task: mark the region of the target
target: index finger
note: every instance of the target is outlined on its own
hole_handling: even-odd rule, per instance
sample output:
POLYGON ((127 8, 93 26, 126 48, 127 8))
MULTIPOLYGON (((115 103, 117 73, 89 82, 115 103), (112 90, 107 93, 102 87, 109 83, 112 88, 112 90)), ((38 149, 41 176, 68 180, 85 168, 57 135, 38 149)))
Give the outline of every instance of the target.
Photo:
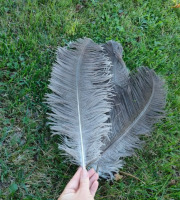
POLYGON ((79 167, 77 171, 67 185, 65 189, 71 189, 76 191, 78 189, 80 180, 81 170, 82 172, 82 167, 79 167))

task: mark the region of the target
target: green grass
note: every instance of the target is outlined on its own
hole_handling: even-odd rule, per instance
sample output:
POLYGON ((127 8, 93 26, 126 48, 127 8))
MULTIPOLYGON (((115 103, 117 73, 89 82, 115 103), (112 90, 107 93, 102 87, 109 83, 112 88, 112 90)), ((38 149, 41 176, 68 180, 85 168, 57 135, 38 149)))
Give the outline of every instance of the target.
POLYGON ((168 90, 167 103, 167 118, 157 125, 152 136, 146 139, 146 144, 142 150, 137 151, 136 156, 126 159, 126 165, 122 170, 135 176, 142 181, 123 175, 121 180, 112 182, 100 181, 100 186, 96 196, 96 200, 123 200, 130 199, 143 200, 147 199, 156 200, 180 200, 180 113, 180 31, 179 8, 173 9, 174 2, 170 0, 110 0, 89 0, 83 1, 73 0, 26 0, 0 0, 0 7, 0 125, 0 199, 7 200, 55 200, 75 171, 77 167, 64 162, 57 147, 58 137, 50 137, 50 131, 46 123, 46 115, 47 107, 43 102, 45 93, 48 92, 47 86, 57 46, 63 46, 70 41, 84 36, 92 38, 96 42, 101 43, 111 39, 121 42, 124 48, 124 59, 127 65, 131 70, 143 65, 148 66, 153 69, 165 79, 168 90), (76 9, 78 4, 83 6, 80 10, 76 9))

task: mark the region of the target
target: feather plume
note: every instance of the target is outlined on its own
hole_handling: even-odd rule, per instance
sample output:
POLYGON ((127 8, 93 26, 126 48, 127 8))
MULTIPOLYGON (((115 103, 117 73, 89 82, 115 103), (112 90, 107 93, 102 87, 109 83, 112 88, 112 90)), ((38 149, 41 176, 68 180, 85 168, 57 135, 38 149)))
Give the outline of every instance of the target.
POLYGON ((69 44, 69 46, 64 48, 58 48, 56 62, 53 67, 49 87, 53 93, 47 95, 47 102, 51 109, 52 113, 49 113, 50 125, 53 135, 60 135, 62 139, 62 144, 58 146, 60 150, 63 150, 70 161, 85 168, 90 163, 98 159, 101 153, 102 141, 102 137, 105 138, 110 131, 111 125, 108 121, 109 116, 105 114, 111 111, 111 106, 110 100, 112 95, 112 93, 110 66, 110 61, 104 56, 103 49, 100 45, 95 44, 91 39, 85 38, 69 44))
POLYGON ((129 77, 129 71, 124 62, 123 57, 122 59, 123 53, 123 48, 121 44, 112 40, 109 41, 102 45, 104 49, 105 54, 107 55, 112 63, 111 72, 113 74, 112 81, 115 85, 119 85, 119 86, 123 87, 126 85, 127 85, 129 77))
POLYGON ((139 138, 140 135, 149 134, 152 129, 153 124, 157 122, 163 116, 165 103, 165 91, 163 88, 163 81, 156 75, 154 71, 144 67, 141 68, 137 70, 139 72, 131 74, 128 82, 127 86, 122 88, 118 85, 115 86, 116 95, 114 98, 114 106, 111 112, 112 130, 109 135, 109 139, 104 138, 103 143, 105 144, 102 148, 101 156, 97 162, 92 166, 96 169, 97 168, 101 177, 108 179, 114 179, 113 173, 117 173, 119 168, 122 168, 124 162, 122 158, 133 154, 134 150, 140 148, 142 142, 139 138))

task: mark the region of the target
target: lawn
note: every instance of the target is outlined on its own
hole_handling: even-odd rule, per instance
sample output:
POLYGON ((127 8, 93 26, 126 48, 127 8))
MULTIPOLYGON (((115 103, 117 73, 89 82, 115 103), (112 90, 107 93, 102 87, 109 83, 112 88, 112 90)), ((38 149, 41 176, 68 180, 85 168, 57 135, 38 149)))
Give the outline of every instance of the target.
POLYGON ((120 170, 131 175, 121 174, 120 180, 112 182, 101 180, 95 200, 144 200, 148 199, 155 200, 180 200, 180 96, 180 8, 171 8, 180 1, 165 0, 50 0, 0 0, 0 7, 0 200, 55 200, 78 167, 65 162, 58 149, 58 137, 52 137, 47 123, 46 114, 48 108, 44 102, 44 95, 49 91, 47 87, 53 61, 54 63, 57 46, 64 46, 70 41, 86 36, 92 38, 95 42, 102 43, 112 39, 121 43, 124 48, 124 59, 130 70, 143 65, 154 69, 166 82, 167 94, 166 117, 161 123, 157 124, 151 137, 145 138, 146 143, 142 150, 138 150, 134 156, 126 159, 126 165, 120 170))

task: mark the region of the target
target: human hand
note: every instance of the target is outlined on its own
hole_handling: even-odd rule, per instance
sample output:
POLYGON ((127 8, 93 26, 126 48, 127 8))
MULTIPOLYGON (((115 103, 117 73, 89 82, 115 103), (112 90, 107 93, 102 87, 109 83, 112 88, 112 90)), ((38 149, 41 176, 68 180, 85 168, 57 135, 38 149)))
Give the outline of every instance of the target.
POLYGON ((62 193, 58 199, 59 200, 94 200, 94 197, 98 187, 98 181, 97 181, 99 177, 97 173, 96 173, 94 169, 92 169, 87 172, 87 170, 86 169, 82 169, 82 167, 80 167, 77 171, 73 177, 69 182, 62 193))

